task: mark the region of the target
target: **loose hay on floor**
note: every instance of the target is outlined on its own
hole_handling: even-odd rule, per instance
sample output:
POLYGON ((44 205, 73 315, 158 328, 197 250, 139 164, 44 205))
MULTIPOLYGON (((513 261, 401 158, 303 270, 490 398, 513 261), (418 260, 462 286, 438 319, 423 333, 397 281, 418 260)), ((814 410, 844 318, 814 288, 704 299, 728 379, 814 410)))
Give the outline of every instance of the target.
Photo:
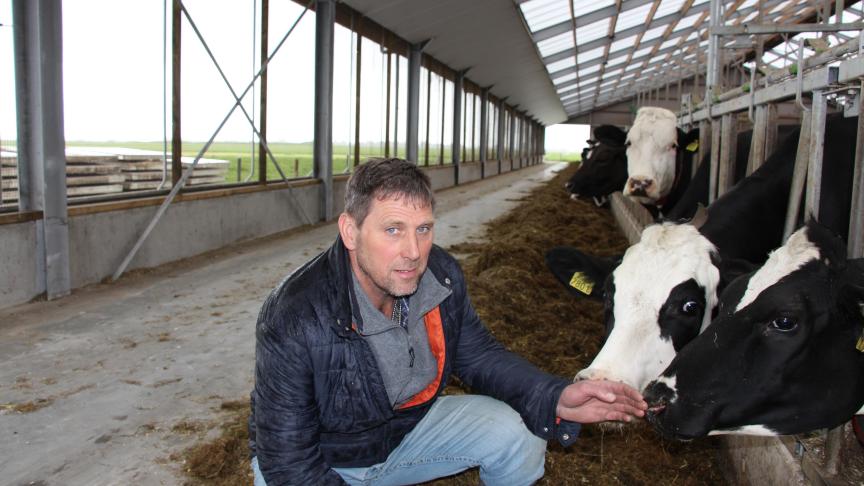
MULTIPOLYGON (((598 350, 603 337, 602 306, 599 302, 576 298, 555 280, 546 268, 543 256, 547 249, 560 245, 570 245, 597 255, 609 256, 623 253, 628 245, 608 211, 585 202, 569 200, 562 186, 576 168, 572 166, 521 200, 521 204, 508 214, 489 223, 485 242, 461 244, 448 249, 461 257, 468 282, 469 294, 479 314, 494 335, 509 348, 548 372, 569 377, 589 364, 598 350)), ((685 443, 664 441, 649 427, 641 423, 618 430, 605 430, 597 426, 586 426, 576 444, 566 450, 552 442, 546 457, 546 474, 539 485, 638 485, 671 484, 682 485, 725 484, 717 463, 718 442, 712 438, 685 443)), ((186 452, 189 484, 201 485, 247 484, 249 467, 245 448, 246 430, 243 426, 249 410, 232 411, 222 437, 213 442, 198 444, 186 452), (219 458, 215 463, 201 458, 219 458)), ((427 484, 436 486, 476 485, 479 479, 475 470, 427 484)), ((447 393, 463 393, 457 384, 448 388, 447 393)))

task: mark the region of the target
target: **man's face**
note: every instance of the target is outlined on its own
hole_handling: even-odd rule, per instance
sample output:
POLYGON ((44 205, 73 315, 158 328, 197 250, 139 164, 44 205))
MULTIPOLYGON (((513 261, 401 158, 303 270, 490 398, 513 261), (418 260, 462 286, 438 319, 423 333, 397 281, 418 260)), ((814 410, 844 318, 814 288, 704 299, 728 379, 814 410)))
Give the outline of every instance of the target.
POLYGON ((340 218, 340 231, 350 256, 353 269, 361 285, 374 305, 380 305, 386 301, 386 297, 397 297, 413 294, 426 267, 433 240, 434 217, 430 206, 419 207, 403 196, 382 199, 374 198, 367 216, 360 227, 345 213, 340 218))

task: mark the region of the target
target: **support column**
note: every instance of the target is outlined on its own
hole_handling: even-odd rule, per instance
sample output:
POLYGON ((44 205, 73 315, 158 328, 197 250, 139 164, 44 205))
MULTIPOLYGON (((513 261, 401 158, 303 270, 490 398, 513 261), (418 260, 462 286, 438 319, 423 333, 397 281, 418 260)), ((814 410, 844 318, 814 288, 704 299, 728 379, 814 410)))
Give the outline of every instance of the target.
POLYGON ((321 181, 319 220, 331 220, 334 216, 332 154, 332 110, 333 88, 333 62, 335 7, 335 0, 316 0, 315 80, 313 161, 315 178, 321 181))
POLYGON ((459 167, 462 145, 461 137, 462 103, 465 71, 456 72, 454 83, 454 94, 453 98, 454 102, 453 113, 453 132, 451 152, 452 160, 454 167, 455 181, 455 185, 459 185, 459 167))
POLYGON ((411 162, 416 164, 418 163, 419 143, 419 105, 420 79, 423 47, 426 45, 426 41, 410 45, 408 64, 408 93, 406 148, 406 159, 411 162))
POLYGON ((498 133, 497 140, 496 157, 498 161, 498 173, 501 174, 501 164, 505 148, 505 121, 506 115, 505 111, 504 98, 498 102, 498 110, 497 129, 498 133))
POLYGON ((516 121, 515 106, 514 109, 511 113, 510 119, 509 140, 509 156, 511 163, 511 171, 514 167, 513 161, 514 159, 515 142, 516 134, 516 121))
POLYGON ((489 87, 481 89, 480 102, 481 106, 480 115, 480 137, 479 158, 481 165, 481 179, 485 177, 485 168, 487 157, 488 135, 488 103, 489 87))
POLYGON ((13 22, 16 27, 13 31, 16 84, 18 152, 19 211, 42 211, 44 218, 36 222, 36 241, 37 263, 36 274, 37 288, 45 291, 49 300, 70 294, 69 248, 64 125, 62 65, 62 15, 61 2, 57 0, 14 0, 13 5, 13 22))

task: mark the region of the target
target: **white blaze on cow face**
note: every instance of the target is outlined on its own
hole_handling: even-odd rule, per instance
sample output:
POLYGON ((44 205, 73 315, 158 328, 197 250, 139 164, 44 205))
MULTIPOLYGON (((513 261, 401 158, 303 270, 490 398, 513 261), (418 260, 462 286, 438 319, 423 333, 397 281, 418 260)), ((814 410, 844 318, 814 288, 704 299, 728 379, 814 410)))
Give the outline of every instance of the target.
POLYGON ((818 247, 806 237, 806 226, 792 234, 785 245, 773 251, 766 262, 750 279, 744 293, 735 310, 737 312, 756 300, 759 295, 767 288, 777 283, 780 279, 798 269, 808 262, 820 258, 820 253, 818 247))
POLYGON ((676 167, 677 121, 674 113, 666 109, 654 107, 643 107, 638 111, 634 124, 627 134, 627 165, 629 177, 622 193, 645 204, 654 204, 669 194, 674 183, 676 167))
POLYGON ((622 382, 641 390, 667 367, 676 354, 673 340, 662 333, 661 310, 670 298, 670 293, 683 283, 693 280, 705 293, 697 298, 704 303, 704 316, 695 323, 694 336, 711 322, 711 311, 717 303, 717 288, 720 278, 719 271, 712 261, 715 247, 690 224, 665 224, 648 226, 643 232, 640 241, 627 250, 620 265, 613 271, 614 293, 613 315, 614 326, 603 347, 589 367, 578 373, 577 379, 605 379, 622 382))

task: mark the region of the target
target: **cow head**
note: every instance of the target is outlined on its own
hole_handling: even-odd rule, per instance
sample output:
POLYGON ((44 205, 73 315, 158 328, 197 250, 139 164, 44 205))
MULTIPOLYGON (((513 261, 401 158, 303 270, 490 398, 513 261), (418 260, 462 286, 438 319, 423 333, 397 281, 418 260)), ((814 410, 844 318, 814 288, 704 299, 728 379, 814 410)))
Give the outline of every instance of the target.
POLYGON ((639 389, 658 376, 685 344, 694 338, 710 321, 721 280, 721 264, 714 247, 693 225, 665 223, 646 227, 638 243, 630 247, 619 262, 589 256, 570 248, 558 248, 547 253, 547 263, 559 280, 585 295, 604 299, 604 314, 607 336, 602 348, 589 367, 579 372, 576 379, 605 379, 622 382, 639 389))
POLYGON ((666 109, 655 107, 644 107, 639 109, 633 125, 627 134, 626 149, 628 178, 623 189, 623 194, 643 204, 662 206, 664 198, 669 195, 676 183, 676 176, 682 172, 685 159, 692 155, 692 148, 688 150, 689 145, 698 139, 698 129, 687 133, 677 128, 677 120, 674 113, 666 109))
POLYGON ((658 379, 646 387, 645 397, 649 404, 649 419, 663 435, 684 439, 726 433, 761 435, 791 434, 840 425, 864 405, 864 322, 861 307, 864 302, 864 264, 859 260, 846 261, 844 244, 822 227, 812 223, 793 234, 785 245, 774 251, 761 268, 736 280, 723 292, 718 316, 707 329, 684 349, 658 379))
POLYGON ((583 150, 583 158, 579 169, 564 186, 571 194, 571 198, 594 198, 597 202, 616 190, 620 190, 627 178, 627 164, 624 144, 627 134, 619 128, 609 125, 603 125, 595 129, 594 134, 595 140, 589 142, 587 153, 583 150))

